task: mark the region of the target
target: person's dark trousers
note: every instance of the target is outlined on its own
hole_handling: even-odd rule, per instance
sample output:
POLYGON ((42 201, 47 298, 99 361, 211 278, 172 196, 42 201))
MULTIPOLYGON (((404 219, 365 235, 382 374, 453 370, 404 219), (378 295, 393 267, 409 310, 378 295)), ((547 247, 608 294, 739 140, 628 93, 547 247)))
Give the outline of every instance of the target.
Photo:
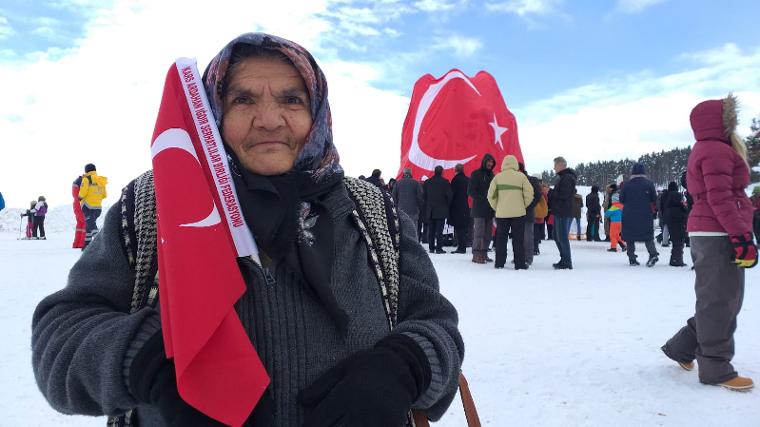
POLYGON ((691 236, 691 254, 696 275, 695 283, 696 301, 695 315, 661 348, 669 358, 681 362, 689 362, 697 358, 700 382, 708 384, 718 384, 734 378, 737 374, 730 362, 734 355, 734 340, 733 336, 737 326, 737 316, 742 306, 744 293, 745 271, 731 263, 732 246, 726 236, 691 236))
POLYGON ((32 236, 35 238, 46 238, 45 233, 44 224, 45 216, 33 216, 33 225, 32 236))
POLYGON ((601 240, 599 233, 599 220, 595 217, 592 218, 587 216, 587 241, 597 241, 601 240))
POLYGON ((570 245, 568 236, 571 223, 573 219, 572 217, 557 217, 555 216, 553 229, 555 244, 557 245, 560 255, 560 263, 565 265, 572 266, 572 261, 570 245))
POLYGON ((605 237, 604 241, 608 242, 611 240, 610 237, 610 220, 609 218, 605 218, 604 221, 604 227, 605 237))
MULTIPOLYGON (((544 224, 535 224, 533 225, 534 231, 534 255, 539 252, 540 242, 542 241, 543 237, 542 233, 544 232, 544 224)), ((526 226, 528 226, 527 223, 526 226)))
POLYGON ((533 263, 534 247, 534 232, 535 212, 532 208, 525 213, 523 228, 524 226, 524 245, 525 261, 527 265, 531 265, 533 263))
POLYGON ((513 218, 497 218, 496 242, 495 249, 495 267, 502 267, 506 264, 508 236, 511 231, 513 237, 512 246, 515 263, 515 269, 522 269, 526 268, 524 242, 524 232, 525 216, 513 218))
MULTIPOLYGON (((627 255, 630 260, 634 260, 638 257, 635 254, 636 249, 635 246, 635 241, 626 241, 627 249, 627 255)), ((650 258, 658 255, 655 246, 654 239, 651 239, 644 242, 646 248, 650 258)))
MULTIPOLYGON (((550 224, 549 225, 548 218, 547 216, 546 226, 547 230, 547 240, 553 240, 554 238, 554 225, 550 224)), ((555 225, 556 223, 556 217, 553 218, 555 225)))
POLYGON ((428 243, 430 251, 442 251, 443 241, 443 230, 445 223, 445 219, 430 219, 428 223, 429 234, 428 235, 428 243))
POLYGON ((672 246, 670 260, 670 264, 683 264, 683 259, 684 241, 678 241, 672 240, 672 246))
POLYGON ((473 228, 473 236, 472 253, 486 257, 487 251, 491 240, 492 218, 473 218, 474 227, 473 228))
POLYGON ((93 209, 86 206, 82 206, 82 211, 85 218, 85 230, 86 230, 84 246, 85 248, 90 243, 99 230, 98 229, 96 222, 102 211, 102 209, 93 209))
POLYGON ((421 222, 421 234, 420 232, 421 239, 423 244, 428 243, 429 243, 429 238, 428 240, 429 235, 430 227, 429 219, 425 220, 426 219, 422 219, 421 222))
POLYGON ((468 238, 468 233, 469 227, 467 223, 455 226, 454 229, 456 237, 457 244, 457 248, 455 252, 460 253, 466 253, 467 242, 468 238))

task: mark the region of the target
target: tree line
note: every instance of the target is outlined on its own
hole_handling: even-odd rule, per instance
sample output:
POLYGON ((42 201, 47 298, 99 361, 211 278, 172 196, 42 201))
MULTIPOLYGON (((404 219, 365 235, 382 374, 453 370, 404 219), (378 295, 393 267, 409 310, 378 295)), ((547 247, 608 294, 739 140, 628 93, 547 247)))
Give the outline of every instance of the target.
MULTIPOLYGON (((679 182, 680 176, 686 169, 691 150, 691 146, 683 148, 678 148, 645 154, 634 160, 627 158, 615 161, 611 160, 577 164, 573 167, 578 177, 577 185, 588 186, 597 185, 603 188, 607 185, 616 181, 621 174, 627 179, 634 164, 638 162, 644 165, 649 179, 658 187, 667 187, 668 183, 672 181, 679 182)), ((760 182, 760 173, 754 169, 760 162, 760 119, 754 118, 750 126, 751 134, 744 139, 748 152, 748 162, 751 167, 751 182, 760 182)), ((541 173, 544 182, 554 183, 556 175, 553 170, 546 170, 541 173)))

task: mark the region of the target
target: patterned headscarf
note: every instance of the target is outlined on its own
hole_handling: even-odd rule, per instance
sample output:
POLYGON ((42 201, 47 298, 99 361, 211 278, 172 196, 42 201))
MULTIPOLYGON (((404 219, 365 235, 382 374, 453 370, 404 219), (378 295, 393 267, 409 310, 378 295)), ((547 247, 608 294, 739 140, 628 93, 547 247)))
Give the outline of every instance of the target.
POLYGON ((318 182, 331 175, 342 172, 337 151, 332 139, 331 115, 327 95, 328 91, 325 76, 310 53, 301 46, 291 41, 275 36, 262 33, 246 33, 236 38, 226 45, 210 62, 203 75, 203 81, 217 124, 220 128, 224 112, 222 94, 223 87, 234 48, 241 43, 280 53, 289 59, 303 79, 309 93, 312 125, 304 146, 295 162, 294 169, 298 171, 310 171, 313 179, 318 182))

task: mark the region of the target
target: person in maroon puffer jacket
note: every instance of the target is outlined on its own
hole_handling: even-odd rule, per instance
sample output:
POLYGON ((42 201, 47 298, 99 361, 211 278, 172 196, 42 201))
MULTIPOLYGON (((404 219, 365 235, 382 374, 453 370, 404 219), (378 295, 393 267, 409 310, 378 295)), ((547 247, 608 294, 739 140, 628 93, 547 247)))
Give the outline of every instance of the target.
POLYGON ((694 205, 688 219, 687 228, 691 241, 691 252, 695 269, 696 314, 662 348, 664 353, 686 370, 693 370, 695 357, 698 363, 700 382, 720 386, 734 390, 750 390, 754 384, 750 378, 740 377, 730 363, 734 355, 734 342, 733 335, 737 325, 736 320, 743 301, 745 275, 744 269, 757 265, 757 248, 753 240, 752 229, 753 206, 744 191, 750 181, 745 147, 736 132, 736 99, 730 94, 726 99, 703 101, 692 110, 690 118, 696 141, 688 161, 687 175, 688 189, 694 199, 694 205))

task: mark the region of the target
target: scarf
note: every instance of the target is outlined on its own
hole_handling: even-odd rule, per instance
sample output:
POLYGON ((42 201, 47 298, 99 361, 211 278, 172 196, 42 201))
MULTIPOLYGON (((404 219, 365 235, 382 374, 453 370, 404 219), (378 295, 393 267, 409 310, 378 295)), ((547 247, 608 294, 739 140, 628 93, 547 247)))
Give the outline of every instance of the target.
POLYGON ((220 128, 224 114, 223 87, 234 49, 242 43, 281 53, 291 62, 303 79, 310 96, 310 111, 312 118, 312 126, 291 171, 280 176, 265 176, 254 174, 242 167, 231 149, 227 149, 244 215, 257 243, 264 253, 305 280, 341 329, 345 329, 347 318, 332 292, 332 268, 335 246, 332 221, 326 206, 322 204, 323 197, 337 185, 342 183, 343 171, 339 163, 339 156, 332 140, 331 118, 325 76, 310 53, 296 43, 274 36, 261 33, 247 33, 231 41, 209 64, 203 75, 203 81, 217 124, 220 128))

